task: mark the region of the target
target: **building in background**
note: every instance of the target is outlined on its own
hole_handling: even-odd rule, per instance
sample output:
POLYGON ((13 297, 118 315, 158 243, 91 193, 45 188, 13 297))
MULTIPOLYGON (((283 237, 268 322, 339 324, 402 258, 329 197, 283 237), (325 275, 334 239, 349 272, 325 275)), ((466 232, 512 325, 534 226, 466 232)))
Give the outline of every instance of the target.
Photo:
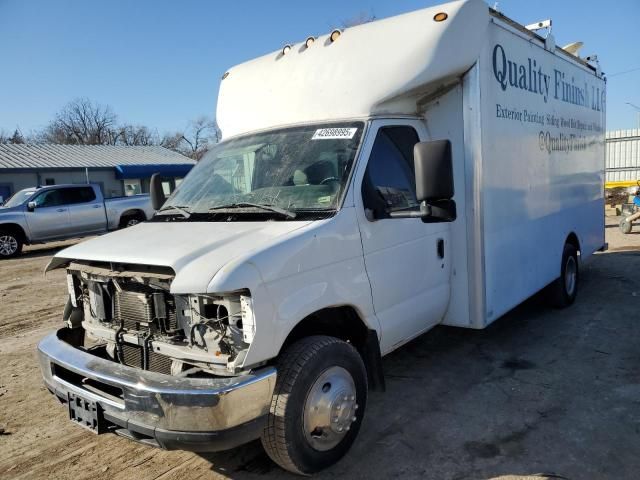
POLYGON ((106 198, 149 192, 150 175, 159 172, 165 177, 164 189, 171 192, 196 162, 176 152, 158 146, 46 145, 0 144, 0 196, 4 202, 14 193, 24 188, 40 185, 95 183, 100 185, 106 198))
POLYGON ((608 188, 636 186, 639 179, 640 181, 640 129, 622 130, 610 131, 606 133, 606 187, 608 188))

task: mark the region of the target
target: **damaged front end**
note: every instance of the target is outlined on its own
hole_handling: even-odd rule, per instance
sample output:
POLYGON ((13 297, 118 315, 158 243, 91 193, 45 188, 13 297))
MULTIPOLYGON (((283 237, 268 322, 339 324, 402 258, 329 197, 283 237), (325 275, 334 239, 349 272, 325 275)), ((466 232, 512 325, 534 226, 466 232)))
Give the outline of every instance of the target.
POLYGON ((264 427, 276 382, 276 368, 264 365, 246 369, 244 362, 255 333, 252 298, 247 290, 214 295, 174 295, 169 291, 175 274, 170 268, 95 262, 74 261, 67 264, 67 282, 70 296, 64 312, 65 327, 44 338, 37 347, 45 386, 68 408, 71 420, 97 433, 112 432, 156 447, 197 451, 215 451, 231 448, 259 437, 264 427))
POLYGON ((69 290, 69 303, 65 311, 65 318, 70 329, 81 329, 77 335, 84 335, 87 345, 102 345, 109 358, 122 364, 168 375, 185 376, 208 374, 221 375, 236 375, 242 372, 245 357, 255 333, 252 299, 248 291, 241 291, 220 295, 207 294, 197 295, 171 295, 170 289, 174 274, 170 268, 162 267, 105 264, 74 261, 67 266, 67 282, 69 290))

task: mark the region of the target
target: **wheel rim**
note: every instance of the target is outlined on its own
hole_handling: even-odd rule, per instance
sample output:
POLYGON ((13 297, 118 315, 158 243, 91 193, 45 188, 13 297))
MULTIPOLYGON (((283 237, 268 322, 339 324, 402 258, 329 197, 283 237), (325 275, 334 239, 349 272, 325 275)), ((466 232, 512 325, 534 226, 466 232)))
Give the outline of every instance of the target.
POLYGON ((305 437, 313 448, 320 451, 330 450, 340 443, 349 431, 352 423, 357 419, 355 414, 357 409, 355 383, 352 376, 345 368, 335 366, 325 370, 318 378, 309 391, 304 407, 304 420, 303 425, 305 437))
POLYGON ((565 268, 565 285, 566 291, 569 296, 573 295, 575 291, 577 280, 577 265, 575 257, 571 256, 567 260, 565 268))
POLYGON ((134 218, 127 221, 126 226, 126 227, 130 227, 136 225, 141 222, 139 220, 134 218))
POLYGON ((17 251, 18 247, 18 243, 15 237, 9 235, 0 236, 0 254, 3 255, 8 256, 13 254, 17 251))

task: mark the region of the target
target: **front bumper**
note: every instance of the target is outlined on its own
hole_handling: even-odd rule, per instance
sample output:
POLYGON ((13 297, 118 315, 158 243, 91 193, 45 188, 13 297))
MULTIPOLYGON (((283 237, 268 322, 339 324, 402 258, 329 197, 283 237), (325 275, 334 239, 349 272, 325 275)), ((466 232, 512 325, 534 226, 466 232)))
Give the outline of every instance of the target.
POLYGON ((268 413, 276 378, 276 369, 265 367, 250 374, 236 377, 198 378, 181 378, 138 369, 119 364, 108 359, 73 346, 71 329, 64 328, 42 339, 38 346, 39 359, 44 381, 48 389, 66 404, 71 396, 78 395, 98 405, 110 431, 147 444, 171 450, 176 449, 195 451, 216 451, 229 449, 259 437, 268 413))

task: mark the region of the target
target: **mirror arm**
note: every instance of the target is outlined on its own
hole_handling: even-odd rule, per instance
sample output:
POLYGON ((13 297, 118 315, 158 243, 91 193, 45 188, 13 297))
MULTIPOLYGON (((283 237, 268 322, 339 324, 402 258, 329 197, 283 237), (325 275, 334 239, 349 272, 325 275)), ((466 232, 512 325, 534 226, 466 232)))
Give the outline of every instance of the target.
POLYGON ((392 218, 423 218, 431 216, 432 212, 432 207, 425 202, 427 201, 423 201, 420 205, 420 210, 418 211, 413 210, 409 211, 397 211, 389 212, 389 216, 392 218))

